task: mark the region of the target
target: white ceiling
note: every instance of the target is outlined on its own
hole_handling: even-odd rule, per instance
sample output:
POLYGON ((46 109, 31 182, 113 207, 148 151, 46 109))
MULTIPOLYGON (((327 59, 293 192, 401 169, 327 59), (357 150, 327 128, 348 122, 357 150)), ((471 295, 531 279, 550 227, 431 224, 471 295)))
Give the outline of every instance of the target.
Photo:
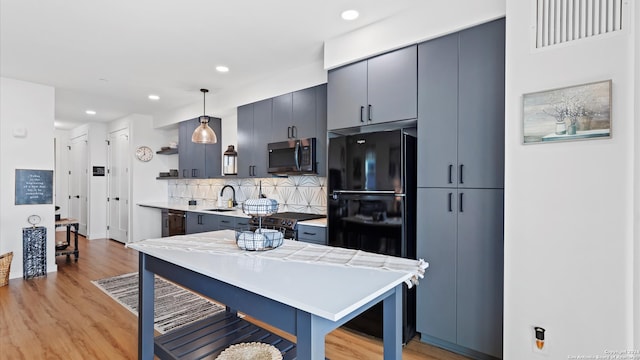
POLYGON ((403 11, 422 0, 127 0, 0 0, 0 76, 53 86, 56 90, 55 113, 59 128, 68 128, 91 121, 110 121, 132 113, 154 114, 202 100, 199 88, 208 88, 212 93, 257 82, 270 75, 322 60, 323 42, 403 11), (361 14, 359 19, 348 23, 340 18, 341 11, 356 8, 361 14), (230 67, 229 73, 218 73, 215 68, 218 64, 230 67), (159 94, 160 100, 155 102, 148 100, 148 94, 159 94), (92 116, 85 114, 88 108, 98 113, 92 116))

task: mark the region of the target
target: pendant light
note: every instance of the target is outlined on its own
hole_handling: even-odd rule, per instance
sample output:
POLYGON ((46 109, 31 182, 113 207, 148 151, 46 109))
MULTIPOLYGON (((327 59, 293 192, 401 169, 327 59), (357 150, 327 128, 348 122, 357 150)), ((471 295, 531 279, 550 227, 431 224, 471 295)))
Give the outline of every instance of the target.
POLYGON ((217 137, 215 133, 208 125, 210 117, 206 115, 206 101, 205 97, 208 90, 206 89, 199 89, 203 94, 203 115, 199 118, 200 124, 194 131, 191 139, 193 143, 209 144, 213 144, 217 143, 217 137))

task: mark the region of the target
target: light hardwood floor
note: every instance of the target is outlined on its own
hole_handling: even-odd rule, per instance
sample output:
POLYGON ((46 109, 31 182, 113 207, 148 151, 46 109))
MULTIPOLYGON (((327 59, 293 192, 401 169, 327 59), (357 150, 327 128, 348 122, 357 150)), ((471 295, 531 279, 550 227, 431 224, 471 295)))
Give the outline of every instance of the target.
MULTIPOLYGON (((67 263, 64 256, 57 257, 58 272, 44 277, 27 280, 11 279, 8 286, 0 287, 0 359, 135 359, 137 355, 137 321, 136 317, 93 285, 90 281, 136 271, 138 260, 137 252, 126 248, 120 243, 106 239, 88 241, 82 237, 79 241, 80 261, 67 263)), ((332 360, 382 359, 382 341, 339 328, 326 337, 326 357, 332 360)), ((422 343, 416 338, 403 348, 403 359, 462 360, 467 358, 422 343)), ((294 340, 292 336, 266 326, 270 330, 294 340)), ((57 237, 64 236, 63 232, 58 232, 57 237)))

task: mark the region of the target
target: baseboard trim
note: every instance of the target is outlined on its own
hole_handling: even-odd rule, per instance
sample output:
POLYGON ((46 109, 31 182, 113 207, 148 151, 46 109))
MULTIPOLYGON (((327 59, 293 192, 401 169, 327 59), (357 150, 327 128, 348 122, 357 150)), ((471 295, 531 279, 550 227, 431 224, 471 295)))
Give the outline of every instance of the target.
POLYGON ((476 360, 499 360, 502 358, 497 358, 487 354, 482 353, 472 349, 467 348, 457 344, 453 343, 431 336, 424 334, 420 334, 420 340, 425 343, 432 345, 476 360))

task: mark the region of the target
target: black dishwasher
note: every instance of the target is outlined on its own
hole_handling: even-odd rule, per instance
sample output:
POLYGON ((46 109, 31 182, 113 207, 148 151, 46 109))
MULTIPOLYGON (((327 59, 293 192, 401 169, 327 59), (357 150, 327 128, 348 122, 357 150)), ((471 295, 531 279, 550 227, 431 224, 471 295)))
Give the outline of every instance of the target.
POLYGON ((165 237, 177 235, 185 235, 185 229, 186 215, 185 211, 170 209, 162 209, 162 237, 165 237))

